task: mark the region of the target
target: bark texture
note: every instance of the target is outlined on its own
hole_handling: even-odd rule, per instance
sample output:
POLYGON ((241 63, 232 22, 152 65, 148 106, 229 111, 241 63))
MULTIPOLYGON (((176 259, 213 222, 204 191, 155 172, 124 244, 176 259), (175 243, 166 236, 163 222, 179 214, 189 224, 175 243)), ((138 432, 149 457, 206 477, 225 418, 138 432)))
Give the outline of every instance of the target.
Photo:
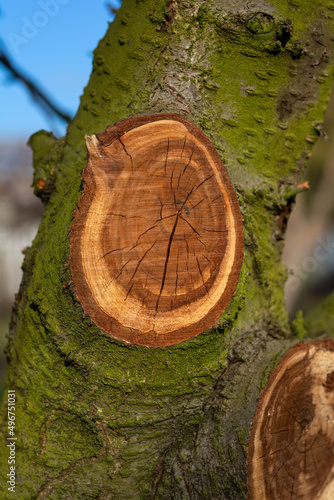
MULTIPOLYGON (((249 431, 261 389, 285 352, 306 334, 301 317, 291 326, 285 309, 283 287, 286 276, 281 257, 286 220, 300 185, 309 152, 316 139, 332 81, 334 4, 324 0, 182 1, 125 0, 115 20, 95 51, 92 76, 66 136, 59 140, 42 130, 29 140, 34 151, 35 189, 46 205, 45 216, 32 247, 26 251, 22 284, 14 308, 8 348, 7 389, 16 390, 16 490, 18 499, 92 498, 97 499, 243 499, 246 494, 246 453, 249 431), (101 132, 117 121, 135 115, 172 112, 184 116, 203 130, 218 152, 236 192, 244 223, 244 260, 236 292, 216 326, 178 345, 158 348, 129 345, 105 335, 84 313, 74 294, 69 262, 69 231, 82 190, 81 174, 86 162, 85 136, 101 132)), ((3 402, 0 447, 2 481, 7 481, 7 402, 3 402)), ((327 334, 312 323, 312 335, 327 334)))

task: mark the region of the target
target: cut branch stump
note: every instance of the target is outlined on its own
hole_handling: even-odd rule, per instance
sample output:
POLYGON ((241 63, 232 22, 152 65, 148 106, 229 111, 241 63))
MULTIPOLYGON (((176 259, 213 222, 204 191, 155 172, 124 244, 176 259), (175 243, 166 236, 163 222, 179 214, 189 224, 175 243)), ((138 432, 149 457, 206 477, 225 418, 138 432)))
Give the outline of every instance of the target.
POLYGON ((243 258, 242 220, 235 192, 215 148, 199 128, 183 117, 173 114, 134 117, 119 122, 102 133, 86 138, 88 161, 82 176, 84 187, 75 212, 71 231, 70 264, 77 297, 85 311, 98 326, 113 337, 128 342, 150 346, 164 346, 178 343, 199 334, 213 325, 233 296, 238 279, 243 258))
POLYGON ((253 421, 248 452, 248 500, 295 500, 299 499, 312 500, 332 500, 334 496, 334 342, 330 340, 297 344, 286 353, 272 374, 268 384, 262 393, 253 421))

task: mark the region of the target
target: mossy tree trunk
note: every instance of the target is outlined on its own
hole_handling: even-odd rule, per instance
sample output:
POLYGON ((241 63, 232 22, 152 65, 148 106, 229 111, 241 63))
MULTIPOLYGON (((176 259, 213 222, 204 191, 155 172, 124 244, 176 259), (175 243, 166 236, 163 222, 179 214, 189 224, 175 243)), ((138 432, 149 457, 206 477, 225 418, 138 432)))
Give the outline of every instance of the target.
MULTIPOLYGON (((334 4, 326 0, 206 1, 125 0, 112 25, 95 51, 92 76, 66 136, 59 140, 42 131, 29 140, 34 152, 34 186, 46 205, 45 215, 33 245, 26 251, 23 280, 16 300, 10 330, 6 389, 16 392, 16 497, 22 499, 38 498, 155 499, 239 499, 246 495, 246 446, 260 391, 283 354, 307 333, 300 318, 291 328, 285 307, 283 290, 286 274, 281 258, 286 220, 299 188, 311 148, 316 139, 331 86, 334 65, 333 44, 334 4), (119 120, 134 115, 171 112, 183 115, 201 128, 219 152, 237 195, 244 222, 244 263, 234 297, 215 327, 173 347, 142 347, 113 340, 90 321, 75 298, 69 266, 69 233, 73 213, 81 193, 81 174, 86 162, 85 134, 94 135, 119 120)), ((5 402, 2 407, 1 448, 2 498, 13 498, 4 483, 8 480, 7 409, 5 402)), ((314 321, 311 332, 318 332, 314 321)))

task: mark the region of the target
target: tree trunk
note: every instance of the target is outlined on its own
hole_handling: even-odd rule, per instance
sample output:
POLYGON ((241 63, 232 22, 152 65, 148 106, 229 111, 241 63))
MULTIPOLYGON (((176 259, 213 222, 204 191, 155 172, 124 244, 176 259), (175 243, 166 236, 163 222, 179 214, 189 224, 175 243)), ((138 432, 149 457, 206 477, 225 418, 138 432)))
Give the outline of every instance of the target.
MULTIPOLYGON (((29 140, 34 152, 34 188, 46 205, 45 215, 32 246, 26 252, 23 279, 15 303, 10 330, 5 398, 2 408, 1 449, 3 498, 11 498, 9 452, 15 451, 14 487, 17 498, 60 499, 71 498, 122 499, 240 499, 246 497, 247 469, 246 457, 249 434, 260 393, 283 354, 307 334, 300 317, 290 325, 284 302, 285 269, 281 260, 285 224, 300 186, 310 150, 316 139, 332 82, 334 5, 326 1, 279 0, 242 2, 194 1, 177 2, 125 0, 113 23, 95 51, 92 75, 66 137, 59 140, 41 130, 29 140), (99 134, 117 121, 137 115, 149 115, 159 113, 176 113, 201 129, 219 154, 235 191, 243 218, 244 260, 235 293, 224 310, 214 311, 219 321, 209 329, 153 346, 139 345, 138 337, 114 336, 94 315, 94 305, 85 317, 83 295, 78 291, 73 262, 69 268, 71 227, 82 191, 81 175, 86 163, 85 135, 99 134), (15 393, 15 421, 8 419, 7 404, 15 393)), ((317 323, 312 321, 312 338, 318 335, 317 323)))

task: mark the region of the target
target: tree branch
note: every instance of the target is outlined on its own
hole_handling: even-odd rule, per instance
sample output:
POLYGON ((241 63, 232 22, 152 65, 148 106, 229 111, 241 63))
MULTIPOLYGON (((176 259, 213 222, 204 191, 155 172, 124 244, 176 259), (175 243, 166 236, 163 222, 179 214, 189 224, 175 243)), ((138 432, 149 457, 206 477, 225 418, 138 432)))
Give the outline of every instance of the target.
POLYGON ((11 76, 22 83, 26 88, 29 92, 32 98, 48 115, 53 114, 57 116, 68 123, 72 120, 71 116, 63 110, 58 107, 37 85, 31 78, 24 74, 24 72, 17 68, 13 62, 10 59, 2 48, 0 51, 0 63, 10 72, 11 76))

